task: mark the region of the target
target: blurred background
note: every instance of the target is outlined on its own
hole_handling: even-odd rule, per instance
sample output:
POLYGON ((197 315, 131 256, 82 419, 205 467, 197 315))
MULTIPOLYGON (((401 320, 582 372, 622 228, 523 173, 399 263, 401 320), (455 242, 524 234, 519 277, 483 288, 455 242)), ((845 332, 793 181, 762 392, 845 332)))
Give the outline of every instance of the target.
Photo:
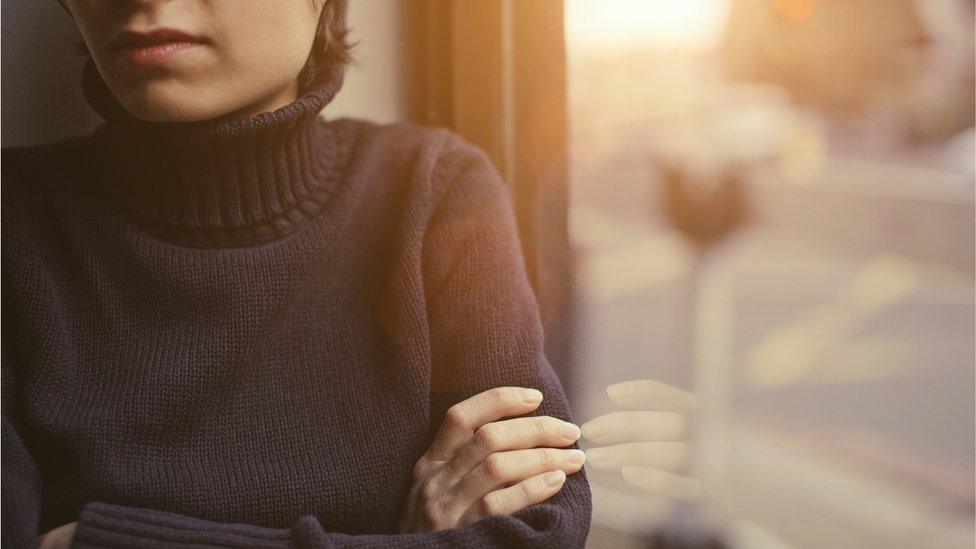
MULTIPOLYGON (((704 453, 703 463, 693 468, 711 490, 710 506, 725 544, 748 547, 966 548, 974 546, 974 115, 973 2, 956 0, 567 0, 565 12, 571 142, 570 236, 578 252, 577 414, 586 419, 613 410, 601 388, 626 379, 653 378, 694 390, 705 400, 691 452, 704 453)), ((613 474, 591 473, 596 500, 593 546, 647 546, 643 539, 688 512, 670 499, 633 490, 613 474)))
MULTIPOLYGON (((352 0, 350 17, 359 45, 344 88, 325 114, 449 126, 486 149, 512 187, 528 264, 547 326, 547 352, 567 387, 579 423, 613 412, 606 386, 628 380, 655 379, 687 390, 698 396, 699 406, 687 420, 687 459, 675 471, 700 479, 704 495, 691 500, 627 483, 619 470, 588 469, 595 499, 590 547, 899 548, 972 548, 974 544, 974 388, 976 384, 974 304, 974 1, 954 0, 352 0)), ((81 60, 72 53, 77 32, 55 1, 4 0, 2 23, 2 145, 32 144, 90 131, 99 121, 80 95, 81 60)))

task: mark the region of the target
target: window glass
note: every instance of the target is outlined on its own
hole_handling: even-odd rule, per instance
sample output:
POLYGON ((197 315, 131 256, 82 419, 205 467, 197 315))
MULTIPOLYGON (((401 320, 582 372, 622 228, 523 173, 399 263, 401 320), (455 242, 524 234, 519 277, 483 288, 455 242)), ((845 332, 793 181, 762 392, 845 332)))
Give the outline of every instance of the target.
POLYGON ((641 484, 614 467, 589 467, 594 494, 593 545, 621 544, 663 531, 718 533, 730 545, 756 547, 972 548, 974 500, 974 115, 973 2, 959 0, 567 0, 566 22, 571 133, 571 238, 578 257, 577 415, 587 419, 616 411, 603 388, 625 380, 654 379, 694 392, 698 406, 686 416, 686 454, 670 472, 701 478, 701 493, 692 497, 670 492, 666 481, 641 484))

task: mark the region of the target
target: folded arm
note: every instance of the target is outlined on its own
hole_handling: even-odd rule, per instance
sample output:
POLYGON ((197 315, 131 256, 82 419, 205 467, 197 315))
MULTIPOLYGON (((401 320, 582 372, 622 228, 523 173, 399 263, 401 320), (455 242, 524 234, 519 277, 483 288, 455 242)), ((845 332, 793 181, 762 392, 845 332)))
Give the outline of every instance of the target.
MULTIPOLYGON (((441 423, 452 405, 493 387, 514 386, 538 389, 545 398, 533 414, 572 421, 565 394, 543 351, 543 334, 538 308, 525 271, 512 208, 504 183, 483 153, 451 135, 443 141, 443 151, 433 168, 431 193, 438 196, 425 230, 422 258, 427 315, 431 337, 431 421, 441 423)), ((590 491, 583 471, 568 476, 557 493, 541 502, 513 513, 490 515, 460 527, 419 533, 347 534, 327 531, 313 515, 300 517, 288 528, 272 528, 256 525, 215 522, 152 509, 136 508, 104 502, 88 502, 82 509, 73 543, 76 547, 132 546, 161 547, 247 546, 252 547, 456 547, 583 547, 588 532, 591 512, 590 491)), ((8 507, 12 485, 7 483, 7 455, 18 461, 15 471, 31 472, 32 462, 5 418, 3 443, 4 465, 4 531, 36 536, 41 479, 28 474, 15 485, 18 500, 8 507), (8 531, 7 516, 20 523, 8 531)))

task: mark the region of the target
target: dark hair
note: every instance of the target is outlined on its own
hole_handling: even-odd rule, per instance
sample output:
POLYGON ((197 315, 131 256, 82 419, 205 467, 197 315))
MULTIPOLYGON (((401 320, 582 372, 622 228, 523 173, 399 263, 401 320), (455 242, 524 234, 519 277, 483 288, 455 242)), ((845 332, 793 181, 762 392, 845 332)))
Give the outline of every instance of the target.
MULTIPOLYGON (((347 24, 347 13, 349 0, 325 0, 320 16, 310 54, 298 77, 299 89, 300 93, 314 86, 325 71, 324 67, 337 66, 344 67, 352 61, 351 49, 355 45, 349 42, 349 36, 350 30, 347 24)), ((79 53, 84 56, 91 56, 83 39, 75 43, 79 53)), ((56 0, 69 15, 73 17, 63 0, 56 0)), ((314 8, 315 0, 311 0, 314 8)))
POLYGON ((299 86, 300 92, 314 86, 323 72, 324 67, 338 66, 344 67, 350 63, 352 59, 351 50, 354 44, 349 42, 349 34, 350 30, 347 24, 347 10, 349 0, 325 0, 319 20, 309 58, 299 74, 299 86))

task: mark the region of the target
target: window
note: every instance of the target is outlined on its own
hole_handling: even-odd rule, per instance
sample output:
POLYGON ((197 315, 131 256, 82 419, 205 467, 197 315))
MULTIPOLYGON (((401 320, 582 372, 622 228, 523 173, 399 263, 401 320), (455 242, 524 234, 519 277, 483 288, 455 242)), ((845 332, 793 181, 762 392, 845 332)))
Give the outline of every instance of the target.
POLYGON ((689 506, 629 488, 617 473, 591 472, 594 495, 594 547, 690 523, 693 529, 717 525, 726 544, 748 547, 971 547, 973 543, 974 383, 974 155, 972 2, 948 0, 567 0, 565 9, 570 136, 570 237, 577 254, 576 412, 583 420, 611 411, 603 387, 626 379, 653 378, 697 391, 703 402, 693 426, 689 471, 705 480, 706 501, 689 506))

